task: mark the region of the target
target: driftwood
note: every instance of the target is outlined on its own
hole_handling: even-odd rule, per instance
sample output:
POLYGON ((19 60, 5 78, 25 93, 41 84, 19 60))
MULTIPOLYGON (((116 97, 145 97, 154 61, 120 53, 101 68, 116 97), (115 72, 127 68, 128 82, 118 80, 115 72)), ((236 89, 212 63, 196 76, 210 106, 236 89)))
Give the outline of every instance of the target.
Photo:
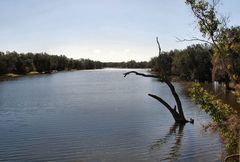
POLYGON ((179 123, 184 124, 188 122, 189 122, 193 123, 193 119, 190 119, 190 121, 186 120, 182 107, 182 105, 179 97, 176 91, 174 86, 173 85, 169 80, 167 77, 161 77, 157 75, 149 74, 140 73, 136 71, 130 71, 125 73, 124 72, 124 77, 125 77, 130 74, 134 74, 145 77, 158 78, 160 82, 162 82, 166 83, 168 87, 169 87, 174 98, 177 106, 171 107, 165 100, 160 97, 153 94, 147 94, 151 97, 157 100, 167 108, 172 115, 176 123, 179 123))

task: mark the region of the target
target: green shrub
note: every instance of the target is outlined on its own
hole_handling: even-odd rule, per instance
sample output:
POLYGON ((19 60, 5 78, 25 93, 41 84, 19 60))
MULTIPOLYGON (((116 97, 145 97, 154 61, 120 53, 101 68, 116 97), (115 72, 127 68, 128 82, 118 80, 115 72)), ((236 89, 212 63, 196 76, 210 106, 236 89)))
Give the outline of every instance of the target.
POLYGON ((238 153, 239 147, 238 142, 239 144, 240 136, 240 120, 236 110, 235 110, 230 106, 229 105, 222 102, 222 100, 218 99, 214 96, 210 94, 204 89, 203 89, 199 83, 194 83, 190 89, 189 90, 190 95, 195 103, 201 105, 201 109, 202 109, 211 116, 213 122, 209 126, 218 130, 225 145, 229 154, 238 153))

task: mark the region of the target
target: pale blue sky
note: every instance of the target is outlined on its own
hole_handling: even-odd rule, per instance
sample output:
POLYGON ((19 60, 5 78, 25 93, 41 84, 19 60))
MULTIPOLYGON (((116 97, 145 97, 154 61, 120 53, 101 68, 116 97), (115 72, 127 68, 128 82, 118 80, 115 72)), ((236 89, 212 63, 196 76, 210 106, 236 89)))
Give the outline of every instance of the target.
MULTIPOLYGON (((155 37, 158 36, 163 50, 168 51, 175 48, 181 49, 192 43, 188 42, 182 43, 177 43, 175 37, 184 38, 189 38, 193 36, 201 36, 196 27, 193 16, 188 6, 185 5, 184 0, 0 0, 0 51, 35 52, 45 52, 58 55, 63 54, 69 57, 76 58, 89 58, 94 60, 107 61, 127 61, 133 59, 139 61, 148 60, 158 54, 155 37)), ((220 7, 221 13, 230 16, 230 25, 240 25, 240 0, 222 0, 220 7)))

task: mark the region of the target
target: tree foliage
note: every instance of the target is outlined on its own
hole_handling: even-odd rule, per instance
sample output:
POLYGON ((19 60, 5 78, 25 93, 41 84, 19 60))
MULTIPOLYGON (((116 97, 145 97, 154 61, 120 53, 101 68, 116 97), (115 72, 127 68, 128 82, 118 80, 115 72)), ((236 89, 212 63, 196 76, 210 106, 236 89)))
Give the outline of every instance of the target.
POLYGON ((163 52, 157 57, 152 58, 149 63, 150 67, 155 71, 164 73, 164 75, 173 76, 177 76, 185 80, 190 80, 207 81, 211 80, 211 75, 212 65, 211 61, 212 55, 212 48, 209 46, 205 44, 195 44, 197 45, 192 45, 187 47, 186 49, 180 50, 173 50, 169 52, 163 52))
POLYGON ((212 40, 213 42, 217 40, 220 33, 221 28, 224 27, 221 25, 225 25, 225 20, 217 17, 216 5, 218 4, 218 1, 214 0, 211 1, 211 3, 206 0, 185 0, 186 4, 191 6, 191 9, 193 13, 197 19, 198 24, 200 32, 202 33, 203 37, 205 37, 212 40))
POLYGON ((173 60, 173 70, 175 74, 180 76, 182 78, 189 80, 207 81, 211 80, 211 71, 212 67, 211 62, 211 58, 212 54, 211 47, 204 45, 197 44, 197 45, 188 46, 188 47, 180 52, 176 55, 175 56, 173 60))
POLYGON ((193 13, 197 20, 199 31, 202 33, 203 37, 210 41, 213 46, 214 51, 213 60, 213 72, 212 79, 214 80, 217 78, 218 72, 221 72, 221 76, 228 77, 232 82, 237 83, 239 82, 239 70, 236 66, 236 58, 239 58, 240 52, 240 43, 239 38, 240 36, 239 27, 227 27, 227 22, 226 18, 220 17, 216 9, 217 5, 218 5, 219 1, 215 0, 186 0, 185 3, 190 6, 193 13))

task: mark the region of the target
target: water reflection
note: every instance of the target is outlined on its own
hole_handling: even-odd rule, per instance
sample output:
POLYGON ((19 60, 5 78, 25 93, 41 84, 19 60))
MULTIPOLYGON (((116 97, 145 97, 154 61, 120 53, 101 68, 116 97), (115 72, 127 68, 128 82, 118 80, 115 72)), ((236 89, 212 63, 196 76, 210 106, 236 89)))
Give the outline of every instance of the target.
POLYGON ((211 94, 212 94, 218 98, 222 100, 223 100, 223 102, 228 104, 234 108, 240 113, 240 108, 239 110, 240 104, 238 103, 237 102, 236 97, 231 91, 227 91, 224 85, 225 84, 221 84, 217 82, 212 82, 214 83, 206 83, 202 84, 203 87, 211 94))
POLYGON ((174 123, 170 128, 169 130, 164 137, 157 140, 151 145, 150 150, 153 151, 159 151, 163 148, 166 149, 166 146, 167 148, 169 142, 174 141, 168 151, 169 153, 163 160, 176 160, 176 159, 179 155, 179 151, 181 147, 181 144, 182 138, 184 134, 183 132, 185 124, 182 124, 174 123))

